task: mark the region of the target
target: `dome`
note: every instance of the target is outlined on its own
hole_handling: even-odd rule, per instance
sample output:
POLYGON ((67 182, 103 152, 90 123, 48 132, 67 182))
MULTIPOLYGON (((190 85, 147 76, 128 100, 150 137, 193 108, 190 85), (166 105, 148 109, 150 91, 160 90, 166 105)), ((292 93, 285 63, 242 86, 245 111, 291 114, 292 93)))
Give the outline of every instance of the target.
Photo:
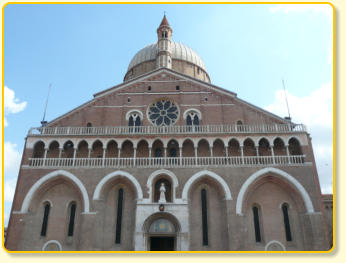
MULTIPOLYGON (((172 54, 172 59, 185 61, 193 64, 204 70, 205 72, 207 71, 204 63, 200 56, 192 49, 184 44, 172 41, 171 43, 172 51, 171 56, 172 54)), ((155 60, 158 52, 157 43, 151 44, 138 51, 131 61, 128 67, 128 71, 137 65, 147 61, 155 60)))

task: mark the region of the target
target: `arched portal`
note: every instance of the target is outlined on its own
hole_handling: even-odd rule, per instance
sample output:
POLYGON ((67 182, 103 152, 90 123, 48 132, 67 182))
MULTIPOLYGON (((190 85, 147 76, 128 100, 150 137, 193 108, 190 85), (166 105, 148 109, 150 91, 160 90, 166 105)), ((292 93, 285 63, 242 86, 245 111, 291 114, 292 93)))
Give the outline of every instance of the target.
POLYGON ((177 246, 179 241, 177 240, 178 234, 180 231, 180 225, 177 219, 172 214, 168 213, 161 212, 152 215, 144 221, 143 230, 146 236, 147 250, 152 251, 173 251, 177 250, 177 246))

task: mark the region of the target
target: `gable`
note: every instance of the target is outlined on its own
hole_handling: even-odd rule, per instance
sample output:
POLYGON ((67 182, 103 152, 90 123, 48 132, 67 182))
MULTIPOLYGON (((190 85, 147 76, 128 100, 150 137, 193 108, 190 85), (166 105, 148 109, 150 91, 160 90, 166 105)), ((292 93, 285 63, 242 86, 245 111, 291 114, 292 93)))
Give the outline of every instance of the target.
POLYGON ((240 120, 245 124, 255 124, 286 123, 285 120, 238 98, 235 93, 226 90, 210 84, 184 75, 168 69, 160 69, 95 94, 94 99, 55 119, 47 125, 52 126, 85 126, 90 123, 94 126, 128 126, 126 118, 128 114, 129 110, 135 110, 140 112, 143 117, 142 125, 152 125, 150 121, 146 118, 146 113, 148 106, 156 100, 164 98, 175 101, 180 109, 180 117, 176 125, 185 125, 183 114, 188 108, 194 108, 200 111, 203 117, 203 121, 202 125, 233 124, 240 120))

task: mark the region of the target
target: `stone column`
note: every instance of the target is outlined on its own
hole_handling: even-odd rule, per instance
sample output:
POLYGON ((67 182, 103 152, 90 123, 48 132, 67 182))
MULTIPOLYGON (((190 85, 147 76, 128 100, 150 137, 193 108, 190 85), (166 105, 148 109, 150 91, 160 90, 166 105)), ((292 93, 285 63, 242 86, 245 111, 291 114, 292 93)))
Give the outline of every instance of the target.
POLYGON ((271 152, 273 163, 274 165, 275 163, 275 159, 273 146, 271 144, 270 146, 271 152))
POLYGON ((198 151, 197 153, 198 147, 196 146, 194 147, 195 159, 195 165, 197 165, 198 151))
POLYGON ((63 148, 61 147, 59 147, 59 153, 58 157, 60 160, 61 157, 63 148))
POLYGON ((291 163, 289 149, 289 145, 285 145, 286 153, 286 154, 288 158, 288 163, 290 164, 291 163))
POLYGON ((104 167, 105 161, 106 152, 106 148, 103 148, 103 152, 102 163, 103 168, 104 167))
POLYGON ((134 148, 133 162, 134 167, 136 164, 136 152, 137 148, 134 148))
POLYGON ((242 163, 243 165, 244 163, 244 155, 243 146, 240 146, 241 155, 242 163))
POLYGON ((148 155, 149 161, 150 166, 152 163, 152 156, 151 158, 152 154, 152 147, 149 147, 149 157, 148 155))
POLYGON ((182 165, 182 147, 179 147, 180 159, 180 165, 182 165))
POLYGON ((43 166, 45 166, 46 160, 48 149, 49 148, 44 148, 44 153, 43 162, 43 166))
POLYGON ((75 164, 76 155, 77 151, 77 148, 74 147, 73 158, 72 166, 76 165, 75 164))

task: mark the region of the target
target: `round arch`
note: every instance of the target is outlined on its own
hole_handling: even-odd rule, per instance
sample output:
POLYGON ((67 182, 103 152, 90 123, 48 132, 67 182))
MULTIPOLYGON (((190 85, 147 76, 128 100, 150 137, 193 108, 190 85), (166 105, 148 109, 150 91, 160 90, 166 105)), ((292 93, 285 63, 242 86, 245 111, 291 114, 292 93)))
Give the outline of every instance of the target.
POLYGON ((175 202, 176 196, 176 189, 178 186, 179 185, 178 180, 175 174, 169 170, 161 169, 162 170, 157 170, 152 173, 149 177, 147 181, 147 185, 149 196, 149 200, 152 200, 152 183, 156 177, 163 174, 166 175, 171 178, 171 179, 173 183, 173 202, 175 202))
POLYGON ((46 247, 51 244, 54 244, 58 246, 60 252, 61 250, 62 252, 62 247, 59 241, 55 240, 51 240, 47 241, 44 245, 43 244, 42 251, 45 251, 46 247))
POLYGON ((280 241, 276 240, 272 240, 268 242, 265 246, 265 251, 269 251, 268 250, 271 245, 276 245, 280 247, 281 247, 282 251, 286 251, 286 248, 285 247, 280 241))
POLYGON ((183 114, 183 119, 186 120, 188 114, 192 111, 196 112, 197 116, 198 116, 199 120, 202 120, 202 115, 201 111, 195 108, 190 108, 186 110, 185 110, 183 114))
POLYGON ((116 171, 107 175, 103 178, 100 181, 97 185, 94 192, 93 196, 93 200, 99 200, 100 198, 101 190, 103 189, 104 185, 108 183, 110 180, 116 177, 124 177, 128 179, 132 182, 136 189, 137 193, 137 197, 139 200, 143 199, 143 195, 141 187, 139 183, 135 178, 135 177, 128 173, 124 171, 116 171))
POLYGON ((30 189, 26 195, 23 201, 21 209, 21 213, 27 213, 32 199, 37 190, 45 183, 50 180, 51 180, 56 177, 61 176, 66 178, 72 181, 77 187, 80 191, 82 195, 84 206, 84 213, 89 213, 90 211, 90 204, 88 194, 82 182, 74 175, 73 174, 63 170, 58 170, 50 173, 44 176, 37 181, 36 182, 30 189))
POLYGON ((132 109, 127 112, 125 117, 127 121, 128 121, 132 113, 137 113, 139 116, 142 122, 143 118, 143 114, 140 110, 134 109, 132 109))
POLYGON ((225 200, 232 200, 232 197, 231 192, 226 182, 220 176, 213 172, 207 170, 203 170, 195 174, 191 177, 189 179, 185 184, 182 193, 182 199, 186 201, 188 200, 188 193, 190 188, 194 182, 204 176, 208 176, 214 179, 221 184, 222 188, 224 189, 225 195, 225 200))
POLYGON ((265 168, 258 171, 253 174, 245 181, 240 190, 238 196, 236 204, 236 214, 239 215, 243 215, 242 212, 242 208, 245 195, 248 189, 254 181, 255 182, 258 178, 266 176, 266 174, 271 172, 275 175, 280 177, 292 184, 301 195, 308 213, 314 213, 314 209, 312 203, 312 202, 306 190, 305 189, 296 179, 286 172, 278 169, 276 168, 268 167, 270 168, 265 168))

